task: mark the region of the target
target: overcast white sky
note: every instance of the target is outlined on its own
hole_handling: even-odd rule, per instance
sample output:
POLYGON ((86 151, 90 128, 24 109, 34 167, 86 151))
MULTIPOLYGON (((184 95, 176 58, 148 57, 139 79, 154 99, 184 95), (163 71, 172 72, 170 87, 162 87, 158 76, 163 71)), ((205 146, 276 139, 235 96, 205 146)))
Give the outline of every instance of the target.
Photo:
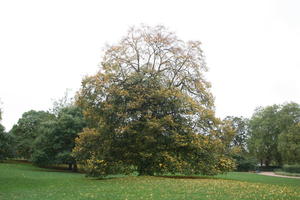
POLYGON ((35 0, 0 0, 0 98, 2 102, 1 107, 4 111, 2 124, 9 130, 17 121, 23 113, 31 109, 38 110, 48 110, 52 105, 53 99, 61 98, 68 87, 74 92, 80 88, 81 80, 85 75, 94 74, 98 69, 98 65, 101 60, 101 52, 106 43, 115 43, 127 32, 129 26, 142 24, 154 25, 161 24, 176 32, 179 37, 185 40, 201 40, 206 55, 209 71, 206 75, 208 80, 212 83, 212 91, 215 98, 217 116, 222 117, 229 115, 250 117, 256 107, 292 101, 300 103, 300 1, 296 0, 189 0, 180 1, 172 0, 119 0, 99 1, 53 0, 49 1, 35 0))

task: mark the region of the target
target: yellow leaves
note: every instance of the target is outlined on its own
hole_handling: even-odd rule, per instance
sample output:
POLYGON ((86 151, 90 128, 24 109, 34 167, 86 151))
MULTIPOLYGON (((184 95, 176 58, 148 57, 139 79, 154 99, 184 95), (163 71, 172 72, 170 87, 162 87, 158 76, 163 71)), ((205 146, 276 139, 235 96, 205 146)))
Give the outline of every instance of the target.
POLYGON ((163 122, 163 123, 167 124, 172 127, 173 126, 177 123, 174 122, 174 118, 170 115, 165 115, 167 116, 164 116, 162 120, 163 122))
POLYGON ((218 166, 218 170, 219 168, 221 172, 228 172, 234 169, 235 167, 235 163, 233 159, 224 157, 222 157, 219 159, 218 166))
MULTIPOLYGON (((216 141, 211 141, 206 137, 201 137, 200 134, 208 134, 209 130, 216 130, 214 126, 217 121, 214 116, 214 112, 209 105, 211 100, 209 94, 206 90, 204 81, 197 70, 198 65, 189 66, 191 65, 183 66, 186 60, 193 62, 192 54, 188 55, 175 47, 173 50, 180 54, 175 56, 181 64, 185 72, 181 72, 180 69, 172 68, 172 66, 163 66, 162 71, 158 72, 153 62, 153 69, 147 67, 150 65, 141 66, 140 72, 132 69, 137 65, 130 66, 132 60, 136 59, 133 54, 125 58, 126 52, 118 48, 111 48, 103 64, 106 68, 105 74, 100 75, 97 79, 98 83, 93 82, 87 90, 85 98, 86 103, 84 109, 88 115, 94 116, 95 126, 99 130, 103 130, 104 136, 101 145, 107 143, 105 147, 100 150, 94 150, 98 153, 97 158, 103 158, 112 151, 114 155, 119 153, 126 157, 125 162, 131 165, 141 163, 141 157, 149 160, 151 167, 171 172, 185 172, 194 173, 206 167, 203 165, 198 165, 197 160, 207 159, 197 155, 201 153, 208 155, 208 151, 213 154, 218 153, 213 145, 219 145, 216 141), (193 69, 189 73, 196 72, 191 76, 187 76, 186 72, 189 67, 193 69), (128 60, 120 65, 114 65, 122 59, 128 60), (173 83, 170 76, 176 76, 173 83), (162 158, 158 162, 156 157, 162 158), (119 58, 109 56, 117 56, 118 53, 119 58), (166 150, 165 154, 160 152, 166 150), (169 73, 166 77, 165 73, 169 73)), ((100 160, 92 160, 87 161, 97 166, 105 166, 100 160)), ((98 148, 92 140, 91 147, 82 145, 84 143, 76 142, 83 147, 90 148, 98 148)), ((82 152, 82 154, 88 154, 82 148, 76 147, 78 152, 82 152)), ((120 159, 117 155, 106 160, 120 159)), ((81 141, 91 141, 87 139, 83 140, 84 136, 81 141)), ((99 168, 100 172, 104 169, 99 168)), ((193 48, 197 46, 188 47, 193 48)))
POLYGON ((96 149, 94 149, 94 145, 97 140, 99 137, 99 133, 94 129, 84 128, 83 130, 75 140, 75 146, 73 149, 72 153, 76 160, 80 162, 85 162, 85 159, 91 155, 92 154, 93 154, 96 149))
POLYGON ((119 93, 120 96, 125 96, 125 97, 129 96, 129 92, 128 91, 123 89, 124 90, 120 90, 119 93))

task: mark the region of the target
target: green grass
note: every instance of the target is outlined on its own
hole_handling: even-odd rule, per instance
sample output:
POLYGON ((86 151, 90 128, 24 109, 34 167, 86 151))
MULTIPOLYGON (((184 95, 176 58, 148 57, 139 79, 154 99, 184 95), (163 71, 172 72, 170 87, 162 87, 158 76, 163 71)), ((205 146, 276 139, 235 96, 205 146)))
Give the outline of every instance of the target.
POLYGON ((83 174, 49 171, 46 169, 41 169, 28 164, 0 163, 0 200, 81 200, 85 199, 89 200, 96 199, 102 200, 135 199, 170 199, 174 200, 178 199, 200 199, 227 200, 241 199, 245 200, 249 199, 272 199, 276 200, 285 199, 300 199, 300 180, 265 176, 248 173, 230 173, 226 175, 220 175, 213 178, 209 177, 198 177, 190 178, 178 177, 174 178, 158 177, 141 177, 131 176, 102 179, 93 179, 85 178, 83 174))

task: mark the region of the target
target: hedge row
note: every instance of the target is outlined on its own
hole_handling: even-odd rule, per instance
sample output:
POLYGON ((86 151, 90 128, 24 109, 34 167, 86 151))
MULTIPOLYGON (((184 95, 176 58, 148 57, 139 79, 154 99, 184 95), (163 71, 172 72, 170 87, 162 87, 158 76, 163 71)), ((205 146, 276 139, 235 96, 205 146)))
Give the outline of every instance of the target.
POLYGON ((282 169, 284 172, 295 173, 300 173, 300 165, 299 164, 297 165, 284 165, 282 169))

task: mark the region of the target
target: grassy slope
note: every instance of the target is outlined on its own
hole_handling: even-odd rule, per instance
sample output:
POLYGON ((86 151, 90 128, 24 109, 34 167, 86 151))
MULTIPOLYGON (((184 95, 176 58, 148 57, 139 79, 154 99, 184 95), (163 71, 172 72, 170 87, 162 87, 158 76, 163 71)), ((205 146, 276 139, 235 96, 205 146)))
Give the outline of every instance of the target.
POLYGON ((12 200, 16 199, 29 200, 48 200, 53 199, 57 200, 102 199, 175 199, 232 199, 277 199, 300 199, 300 180, 263 176, 254 174, 242 173, 230 173, 226 175, 221 175, 214 178, 206 178, 204 177, 195 179, 154 177, 124 177, 99 180, 85 178, 83 174, 79 174, 60 172, 50 172, 44 169, 34 167, 29 164, 12 164, 2 163, 0 166, 0 200, 12 200))

